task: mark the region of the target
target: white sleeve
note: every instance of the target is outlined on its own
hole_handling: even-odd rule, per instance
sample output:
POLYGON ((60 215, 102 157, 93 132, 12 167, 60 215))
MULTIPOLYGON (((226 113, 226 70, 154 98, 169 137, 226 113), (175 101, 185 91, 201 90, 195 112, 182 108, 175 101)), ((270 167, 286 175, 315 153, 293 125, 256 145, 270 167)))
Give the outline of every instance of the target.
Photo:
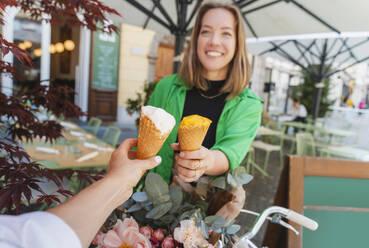
POLYGON ((71 227, 58 217, 48 212, 33 212, 16 216, 0 215, 0 248, 49 248, 51 247, 56 248, 81 248, 82 246, 78 237, 71 227))
POLYGON ((304 105, 300 105, 300 111, 299 116, 302 117, 307 117, 307 111, 304 105))

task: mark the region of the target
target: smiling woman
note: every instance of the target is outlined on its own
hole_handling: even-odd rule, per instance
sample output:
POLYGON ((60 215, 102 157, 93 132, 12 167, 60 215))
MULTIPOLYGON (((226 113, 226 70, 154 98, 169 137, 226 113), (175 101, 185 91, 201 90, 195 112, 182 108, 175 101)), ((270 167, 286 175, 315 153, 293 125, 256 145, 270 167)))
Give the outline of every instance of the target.
POLYGON ((248 88, 250 71, 245 43, 245 33, 242 20, 238 8, 233 5, 209 2, 204 4, 199 8, 198 13, 192 33, 190 44, 186 52, 178 74, 167 77, 159 82, 148 104, 164 109, 175 117, 177 125, 174 129, 159 153, 163 159, 163 163, 153 170, 160 175, 169 183, 172 179, 172 168, 176 176, 186 182, 196 181, 203 175, 219 175, 237 167, 243 159, 251 143, 255 136, 261 120, 262 100, 253 94, 248 88), (212 121, 201 148, 194 151, 182 151, 174 156, 174 151, 180 149, 177 143, 177 129, 182 118, 191 115, 199 115, 207 118, 212 121))
POLYGON ((197 42, 197 54, 204 69, 203 72, 203 76, 209 80, 224 80, 227 75, 229 64, 233 58, 235 51, 236 41, 235 36, 235 18, 229 11, 219 8, 209 10, 204 16, 197 42))

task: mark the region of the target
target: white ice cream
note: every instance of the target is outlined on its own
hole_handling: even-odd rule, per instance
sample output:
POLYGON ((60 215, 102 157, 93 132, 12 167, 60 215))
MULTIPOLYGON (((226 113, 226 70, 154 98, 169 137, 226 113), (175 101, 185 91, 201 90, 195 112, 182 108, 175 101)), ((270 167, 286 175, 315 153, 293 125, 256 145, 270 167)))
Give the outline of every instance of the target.
POLYGON ((162 109, 151 106, 144 106, 141 108, 142 114, 146 116, 152 120, 156 127, 160 131, 162 135, 167 133, 171 131, 173 128, 175 124, 175 119, 173 116, 162 109))

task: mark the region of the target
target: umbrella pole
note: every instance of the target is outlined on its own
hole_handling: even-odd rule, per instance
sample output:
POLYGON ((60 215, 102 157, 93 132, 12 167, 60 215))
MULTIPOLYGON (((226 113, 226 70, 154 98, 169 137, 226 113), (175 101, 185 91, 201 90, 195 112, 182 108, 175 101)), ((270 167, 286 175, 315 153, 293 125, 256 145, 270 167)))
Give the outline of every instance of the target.
POLYGON ((314 121, 318 118, 319 114, 319 108, 321 99, 322 91, 324 87, 324 76, 326 68, 325 69, 328 53, 327 49, 328 45, 328 40, 326 39, 325 38, 323 47, 321 53, 321 59, 319 67, 319 71, 317 77, 318 81, 317 79, 315 86, 313 114, 313 119, 314 121))
POLYGON ((176 34, 175 45, 174 57, 173 66, 174 73, 177 73, 179 68, 179 66, 181 62, 181 53, 182 53, 184 48, 185 34, 176 34))
POLYGON ((319 107, 321 99, 322 93, 323 88, 324 87, 324 83, 317 83, 315 86, 314 100, 313 111, 313 120, 316 120, 318 118, 319 114, 319 107), (323 87, 322 86, 320 85, 323 85, 323 87))
POLYGON ((290 92, 290 86, 291 80, 293 76, 290 74, 289 76, 288 85, 287 89, 285 102, 284 109, 284 114, 287 114, 288 108, 288 103, 290 92))

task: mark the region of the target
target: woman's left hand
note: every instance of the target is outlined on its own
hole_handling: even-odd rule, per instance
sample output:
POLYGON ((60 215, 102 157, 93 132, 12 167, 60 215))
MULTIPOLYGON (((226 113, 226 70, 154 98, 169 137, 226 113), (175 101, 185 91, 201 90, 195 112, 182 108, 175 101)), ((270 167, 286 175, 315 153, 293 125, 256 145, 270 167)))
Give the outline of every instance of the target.
MULTIPOLYGON (((190 182, 197 181, 205 172, 211 168, 214 163, 214 159, 212 155, 212 151, 202 146, 199 150, 191 151, 182 151, 175 155, 174 167, 173 167, 177 175, 185 182, 190 182)), ((179 143, 175 143, 170 146, 176 151, 179 151, 179 143)))

